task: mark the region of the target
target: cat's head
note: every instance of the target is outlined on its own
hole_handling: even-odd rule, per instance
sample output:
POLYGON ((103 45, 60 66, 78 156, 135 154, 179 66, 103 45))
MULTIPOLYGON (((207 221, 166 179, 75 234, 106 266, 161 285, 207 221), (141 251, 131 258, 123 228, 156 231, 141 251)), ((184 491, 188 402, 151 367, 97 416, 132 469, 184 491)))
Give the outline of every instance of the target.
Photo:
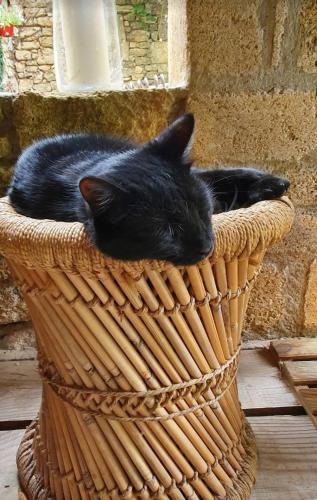
POLYGON ((135 147, 114 155, 98 167, 96 176, 83 178, 80 182, 80 191, 87 204, 89 217, 88 229, 95 244, 105 255, 124 260, 157 259, 166 260, 178 265, 188 265, 196 263, 208 255, 213 246, 213 237, 210 219, 213 208, 213 200, 206 184, 191 172, 191 164, 188 157, 194 126, 194 118, 190 113, 178 119, 157 137, 143 146, 135 147))

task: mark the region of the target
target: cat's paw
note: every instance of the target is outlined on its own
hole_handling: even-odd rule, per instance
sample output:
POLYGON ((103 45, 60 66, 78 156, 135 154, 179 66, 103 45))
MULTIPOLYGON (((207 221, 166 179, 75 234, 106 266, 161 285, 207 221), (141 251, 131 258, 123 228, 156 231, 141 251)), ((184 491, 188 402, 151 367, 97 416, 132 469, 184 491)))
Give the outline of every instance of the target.
POLYGON ((266 200, 270 200, 278 198, 282 196, 288 189, 291 183, 286 179, 278 177, 268 174, 263 174, 263 176, 254 183, 248 192, 247 201, 250 205, 260 201, 266 200))

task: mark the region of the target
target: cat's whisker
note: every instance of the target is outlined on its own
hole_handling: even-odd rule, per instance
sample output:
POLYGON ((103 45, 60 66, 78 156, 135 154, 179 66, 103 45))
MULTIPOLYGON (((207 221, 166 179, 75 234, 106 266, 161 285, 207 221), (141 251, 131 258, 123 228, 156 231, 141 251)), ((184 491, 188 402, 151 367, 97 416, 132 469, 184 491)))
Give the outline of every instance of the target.
POLYGON ((226 181, 232 178, 236 178, 238 176, 235 174, 231 174, 233 175, 229 175, 218 179, 214 181, 212 181, 211 185, 213 186, 219 183, 219 182, 226 181))

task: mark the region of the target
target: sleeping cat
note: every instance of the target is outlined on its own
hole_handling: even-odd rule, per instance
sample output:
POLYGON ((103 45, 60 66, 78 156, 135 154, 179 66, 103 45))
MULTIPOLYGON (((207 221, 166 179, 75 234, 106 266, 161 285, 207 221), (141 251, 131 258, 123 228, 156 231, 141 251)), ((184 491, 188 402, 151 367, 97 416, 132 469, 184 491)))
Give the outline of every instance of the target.
POLYGON ((57 136, 36 142, 23 152, 18 161, 8 194, 15 210, 21 214, 38 219, 51 219, 59 221, 82 221, 93 243, 106 255, 122 260, 163 259, 178 265, 194 264, 208 255, 213 247, 214 241, 210 217, 215 212, 247 206, 258 201, 280 197, 289 187, 288 181, 254 169, 232 169, 206 170, 192 167, 188 156, 194 127, 194 115, 186 114, 179 118, 156 138, 142 146, 136 145, 128 141, 103 136, 86 134, 57 136))

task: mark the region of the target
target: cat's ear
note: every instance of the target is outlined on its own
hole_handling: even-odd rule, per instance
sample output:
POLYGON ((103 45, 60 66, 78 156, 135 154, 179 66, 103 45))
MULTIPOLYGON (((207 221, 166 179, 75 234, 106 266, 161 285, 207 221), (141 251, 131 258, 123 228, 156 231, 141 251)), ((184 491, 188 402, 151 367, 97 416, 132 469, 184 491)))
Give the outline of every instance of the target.
POLYGON ((118 195, 119 190, 117 187, 105 180, 94 176, 89 176, 81 179, 79 183, 79 188, 82 196, 89 206, 91 210, 94 215, 98 215, 98 213, 106 211, 111 205, 118 195))
POLYGON ((194 128, 194 116, 189 113, 180 117, 175 121, 158 136, 147 144, 145 147, 154 152, 154 153, 167 159, 174 160, 180 159, 187 156, 190 151, 192 143, 192 139, 194 128))

